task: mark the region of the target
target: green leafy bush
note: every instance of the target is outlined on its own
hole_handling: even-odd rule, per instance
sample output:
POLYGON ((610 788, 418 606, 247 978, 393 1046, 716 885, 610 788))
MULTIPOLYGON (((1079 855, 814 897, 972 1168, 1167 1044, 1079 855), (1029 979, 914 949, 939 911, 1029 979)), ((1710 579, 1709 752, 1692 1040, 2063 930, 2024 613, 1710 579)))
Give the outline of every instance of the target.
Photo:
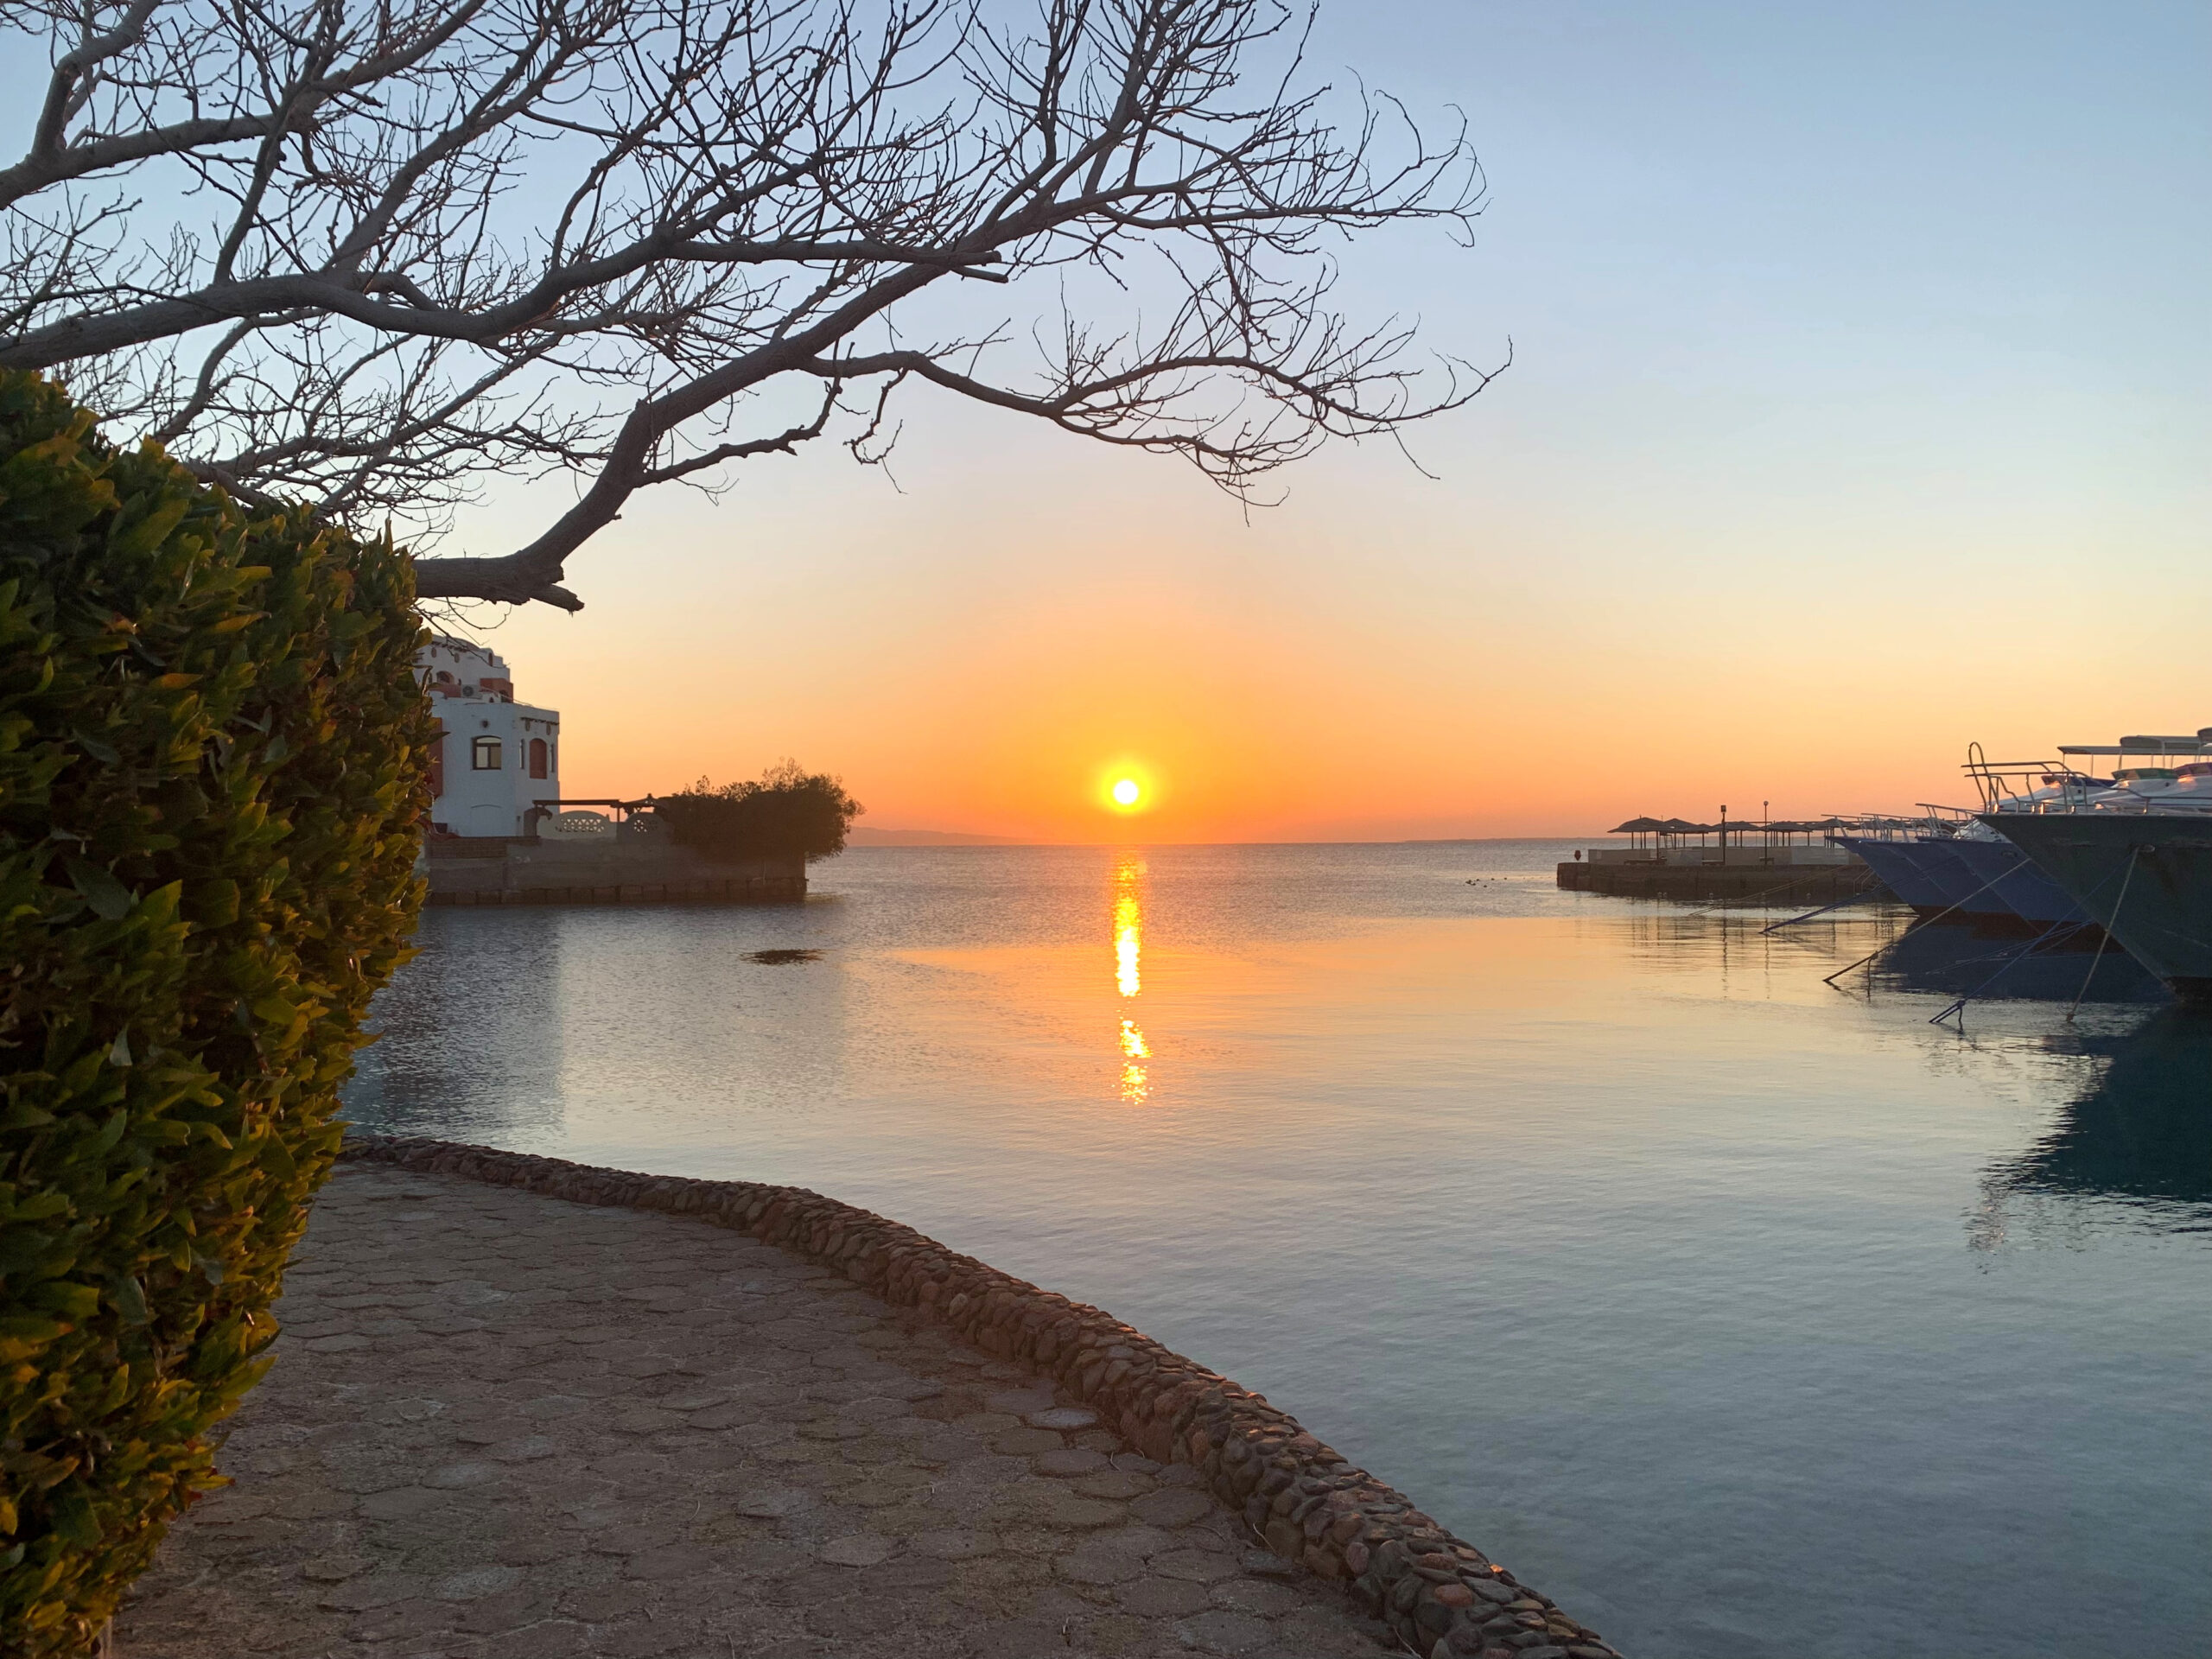
POLYGON ((414 873, 432 726, 410 670, 418 636, 408 560, 389 544, 363 545, 299 512, 250 513, 149 448, 118 454, 59 388, 31 374, 0 374, 0 1654, 82 1654, 173 1516, 215 1477, 207 1432, 262 1373, 281 1272, 340 1139, 330 1118, 371 996, 403 959, 422 893, 414 873))
POLYGON ((740 862, 773 857, 802 856, 810 862, 843 851, 852 820, 866 810, 846 792, 837 777, 808 773, 794 761, 787 760, 765 772, 761 779, 715 787, 703 776, 690 790, 654 799, 654 816, 668 823, 674 842, 721 862, 740 862))

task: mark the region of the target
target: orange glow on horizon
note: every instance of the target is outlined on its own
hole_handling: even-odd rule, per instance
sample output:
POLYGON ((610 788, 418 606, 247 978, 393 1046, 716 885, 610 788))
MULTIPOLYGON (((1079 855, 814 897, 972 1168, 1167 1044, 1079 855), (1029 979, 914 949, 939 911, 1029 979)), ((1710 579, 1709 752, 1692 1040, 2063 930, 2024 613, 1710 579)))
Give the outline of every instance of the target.
MULTIPOLYGON (((1500 599, 1501 614, 1467 618, 1440 608, 1386 615, 1331 587, 1325 627, 1312 606, 1117 568, 1112 582, 1056 578, 988 613, 860 636, 862 670, 817 686, 804 671, 823 652, 858 650, 798 609, 760 632, 760 654, 727 652, 709 625, 752 595, 671 613, 650 585, 605 592, 588 628, 543 607, 524 608, 499 639, 525 700, 562 710, 564 793, 634 798, 699 777, 751 777, 785 753, 842 777, 868 809, 861 829, 950 830, 1053 843, 1363 841, 1522 835, 1593 839, 1637 814, 1711 819, 1721 801, 1796 818, 1957 799, 1965 742, 2043 759, 2058 742, 2108 741, 2123 731, 2192 731, 2209 720, 2180 659, 2130 658, 2123 671, 2096 658, 2030 681, 1983 643, 1958 658, 1954 693, 1932 710, 1898 639, 1865 664, 1857 631, 1827 653, 1793 638, 1789 656, 1757 635, 1707 648, 1710 621, 1616 602, 1599 582, 1554 617, 1500 599), (1111 791, 1126 779, 1141 792, 1124 808, 1111 791)), ((1775 575, 1768 597, 1814 618, 1826 613, 1775 575)))

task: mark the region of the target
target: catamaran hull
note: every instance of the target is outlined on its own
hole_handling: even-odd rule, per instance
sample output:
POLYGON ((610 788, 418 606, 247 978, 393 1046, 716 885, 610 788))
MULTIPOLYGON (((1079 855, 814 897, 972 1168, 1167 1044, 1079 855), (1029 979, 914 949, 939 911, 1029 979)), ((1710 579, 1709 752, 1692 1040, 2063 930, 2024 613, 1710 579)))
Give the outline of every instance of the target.
POLYGON ((1897 897, 1925 917, 1948 909, 1952 901, 1945 887, 1922 868, 1920 860, 1905 850, 1917 843, 1853 836, 1836 836, 1835 841, 1859 858, 1897 897))
POLYGON ((2013 919, 2014 912, 1984 876, 1977 874, 1961 859, 1948 839, 1887 840, 1840 836, 1836 839, 1867 863, 1893 892, 1925 917, 1950 913, 1971 918, 2013 919))
POLYGON ((2089 814, 2039 816, 1987 815, 1981 819, 2015 844, 2140 963, 2181 996, 2212 1001, 2212 821, 2174 817, 2089 814))
POLYGON ((2023 920, 2040 927, 2082 924, 2090 920, 2060 886, 2040 870, 2014 846, 2006 842, 1976 841, 1961 838, 1948 843, 1946 850, 1966 867, 1977 888, 1985 888, 2023 920))
POLYGON ((1977 919, 2011 922, 2018 919, 2012 907, 2003 899, 1987 873, 1977 870, 1957 841, 1948 837, 1910 843, 1928 869, 1945 886, 1957 914, 1977 919))

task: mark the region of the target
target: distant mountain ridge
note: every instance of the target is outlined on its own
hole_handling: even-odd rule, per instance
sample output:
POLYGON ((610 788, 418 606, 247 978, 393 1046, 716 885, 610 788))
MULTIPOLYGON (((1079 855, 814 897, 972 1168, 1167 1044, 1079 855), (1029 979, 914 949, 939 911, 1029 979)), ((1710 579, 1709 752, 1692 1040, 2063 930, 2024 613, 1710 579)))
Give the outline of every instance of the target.
POLYGON ((855 825, 849 833, 849 844, 856 847, 872 846, 1028 845, 1019 838, 963 833, 855 825))

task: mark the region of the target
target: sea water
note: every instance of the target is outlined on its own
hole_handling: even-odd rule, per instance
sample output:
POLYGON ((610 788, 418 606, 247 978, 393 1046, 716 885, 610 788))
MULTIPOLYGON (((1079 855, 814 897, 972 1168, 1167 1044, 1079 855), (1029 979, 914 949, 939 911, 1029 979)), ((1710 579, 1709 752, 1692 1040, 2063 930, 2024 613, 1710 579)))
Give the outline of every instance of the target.
POLYGON ((804 906, 429 911, 346 1098, 355 1122, 641 1170, 799 1184, 884 1213, 1016 1274, 1099 1306, 1248 1385, 1642 1659, 2198 1654, 2212 1641, 2212 1024, 2176 1009, 2123 957, 1932 928, 1895 942, 1910 914, 1864 905, 1768 931, 1784 915, 1559 892, 1552 871, 1574 842, 1335 846, 865 849, 819 866, 804 906))

